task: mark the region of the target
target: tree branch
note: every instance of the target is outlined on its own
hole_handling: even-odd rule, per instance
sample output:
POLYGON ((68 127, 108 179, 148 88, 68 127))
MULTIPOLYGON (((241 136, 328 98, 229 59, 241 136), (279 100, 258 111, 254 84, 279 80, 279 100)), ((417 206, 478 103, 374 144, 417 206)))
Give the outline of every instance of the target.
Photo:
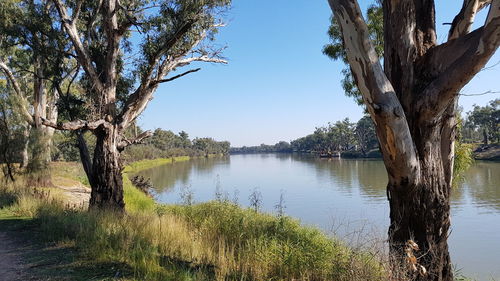
POLYGON ((397 184, 401 182, 415 184, 419 182, 420 166, 416 151, 405 116, 405 114, 392 85, 385 75, 369 37, 369 32, 363 17, 357 1, 347 0, 328 0, 340 27, 348 60, 358 88, 362 94, 365 103, 376 126, 377 133, 380 143, 384 144, 381 148, 388 172, 391 176, 391 180, 399 181, 390 184, 397 184))
POLYGON ((83 135, 83 131, 78 131, 76 132, 77 138, 77 143, 79 150, 80 156, 84 170, 89 180, 90 185, 92 186, 94 185, 95 177, 92 167, 93 167, 92 159, 91 159, 87 144, 83 135))
POLYGON ((489 90, 481 93, 467 94, 460 93, 460 96, 478 96, 490 94, 499 94, 500 92, 500 91, 497 91, 489 90))
MULTIPOLYGON (((120 128, 123 129, 127 128, 130 123, 143 111, 148 103, 151 99, 152 95, 158 84, 154 85, 150 84, 155 80, 151 77, 154 70, 157 66, 162 56, 178 42, 193 26, 196 21, 194 20, 189 20, 179 27, 179 28, 172 36, 162 47, 149 61, 148 69, 141 82, 141 84, 125 103, 123 111, 119 116, 120 124, 120 128)), ((162 65, 162 69, 158 73, 156 80, 160 79, 168 73, 173 68, 169 66, 167 59, 162 65)))
POLYGON ((491 3, 491 0, 464 0, 462 8, 458 14, 455 17, 452 23, 449 31, 448 40, 452 40, 469 33, 472 26, 474 22, 476 14, 482 9, 486 6, 491 3))
POLYGON ((197 72, 202 69, 200 68, 196 68, 198 69, 193 69, 180 74, 167 79, 165 79, 155 80, 151 82, 151 86, 154 86, 161 83, 171 82, 172 81, 182 77, 191 73, 197 72))
POLYGON ((459 95, 459 91, 484 67, 500 45, 500 1, 496 0, 490 6, 490 11, 485 26, 478 29, 473 32, 435 48, 429 58, 425 60, 430 62, 428 66, 429 72, 435 72, 436 78, 429 83, 423 91, 416 105, 420 110, 422 118, 430 118, 430 120, 440 117, 446 108, 455 97, 459 95), (448 62, 439 66, 437 56, 441 56, 439 60, 448 62))
POLYGON ((137 23, 137 18, 133 15, 129 13, 129 9, 128 9, 122 5, 120 1, 118 0, 117 3, 118 7, 124 12, 126 20, 126 22, 121 23, 118 28, 118 33, 120 36, 124 34, 132 25, 139 25, 138 21, 137 23))
POLYGON ((124 138, 118 145, 118 150, 120 150, 120 151, 126 148, 127 146, 135 144, 139 144, 143 142, 143 140, 152 136, 154 134, 150 131, 145 131, 133 139, 126 139, 124 138))
POLYGON ((40 118, 42 119, 42 124, 48 127, 50 127, 59 130, 75 131, 76 130, 94 130, 96 129, 100 126, 108 127, 112 126, 112 125, 104 120, 103 119, 91 122, 86 121, 82 120, 78 120, 64 123, 60 123, 58 124, 44 118, 40 118))
MULTIPOLYGON (((117 10, 116 4, 117 0, 106 0, 103 4, 103 17, 104 21, 103 26, 107 38, 106 55, 104 67, 105 87, 109 89, 115 89, 118 79, 116 67, 119 53, 119 46, 121 35, 118 31, 117 10)), ((115 91, 106 91, 105 102, 107 104, 115 103, 115 91)))
MULTIPOLYGON (((149 84, 153 79, 152 75, 154 71, 158 65, 160 61, 162 56, 170 49, 192 28, 196 21, 194 20, 188 20, 183 24, 179 28, 165 44, 154 54, 153 54, 149 60, 148 70, 146 72, 143 78, 141 85, 145 88, 147 88, 149 84)), ((156 78, 160 79, 161 77, 156 78)))
POLYGON ((99 93, 104 88, 100 80, 96 70, 93 64, 90 56, 86 49, 83 45, 80 39, 81 37, 78 32, 76 25, 77 18, 74 19, 70 18, 64 5, 60 0, 52 0, 55 4, 61 19, 63 25, 66 30, 69 37, 78 56, 76 58, 81 65, 89 76, 94 86, 99 93))
POLYGON ((7 65, 1 60, 0 61, 0 69, 4 72, 8 79, 11 83, 14 89, 15 93, 16 93, 20 100, 20 104, 18 103, 21 113, 26 121, 30 124, 34 123, 33 117, 29 112, 26 106, 28 102, 18 82, 13 73, 7 65))
POLYGON ((72 17, 72 22, 76 22, 78 19, 81 9, 82 3, 83 5, 83 0, 79 0, 76 5, 76 7, 73 13, 71 19, 72 17))
POLYGON ((228 63, 226 60, 215 57, 210 57, 206 55, 202 55, 202 56, 195 57, 191 57, 179 60, 175 63, 174 68, 185 66, 193 62, 202 62, 217 63, 226 64, 228 63))

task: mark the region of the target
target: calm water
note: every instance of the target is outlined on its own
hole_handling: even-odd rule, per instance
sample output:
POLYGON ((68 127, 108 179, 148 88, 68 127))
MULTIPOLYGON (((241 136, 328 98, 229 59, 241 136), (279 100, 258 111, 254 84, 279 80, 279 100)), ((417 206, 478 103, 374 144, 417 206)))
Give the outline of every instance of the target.
MULTIPOLYGON (((320 159, 302 155, 278 154, 258 154, 256 155, 238 155, 222 158, 198 159, 164 166, 145 171, 140 174, 149 177, 156 188, 156 197, 158 201, 166 203, 180 203, 182 190, 188 187, 194 192, 194 201, 199 202, 214 199, 217 186, 232 200, 237 199, 241 205, 249 205, 249 196, 256 187, 262 195, 262 209, 273 213, 283 191, 285 202, 286 214, 299 218, 304 224, 316 225, 329 233, 333 232, 346 239, 352 239, 355 235, 351 232, 362 229, 365 234, 370 233, 378 237, 385 237, 389 221, 388 204, 385 191, 387 176, 382 162, 377 160, 320 159)), ((454 189, 452 195, 452 231, 449 241, 452 260, 464 275, 482 280, 500 280, 500 163, 484 162, 477 162, 466 174, 464 182, 454 189)))

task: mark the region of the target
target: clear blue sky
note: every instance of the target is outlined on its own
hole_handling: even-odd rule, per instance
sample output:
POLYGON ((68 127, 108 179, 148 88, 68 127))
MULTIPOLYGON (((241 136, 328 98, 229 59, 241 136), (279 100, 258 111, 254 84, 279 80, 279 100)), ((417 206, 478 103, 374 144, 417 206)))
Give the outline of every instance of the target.
MULTIPOLYGON (((201 71, 161 86, 156 93, 155 97, 139 120, 139 125, 146 129, 164 128, 176 132, 184 130, 192 137, 202 137, 207 136, 230 141, 232 146, 273 144, 281 140, 288 141, 311 133, 315 127, 347 117, 356 122, 362 115, 362 111, 351 98, 345 97, 340 86, 342 63, 332 61, 322 54, 322 46, 328 42, 327 30, 331 13, 326 0, 233 0, 233 6, 227 17, 227 25, 219 33, 217 43, 228 47, 224 54, 229 61, 229 65, 217 65, 203 64, 201 71)), ((492 70, 483 71, 464 89, 464 93, 478 93, 490 90, 500 90, 500 65, 492 70)), ((437 1, 437 14, 438 38, 441 42, 445 40, 448 28, 441 23, 451 21, 462 5, 454 1, 437 1)), ((490 100, 500 97, 497 93, 483 96, 462 97, 460 103, 467 112, 473 104, 484 105, 490 100)), ((489 64, 500 62, 500 55, 498 51, 489 64)), ((363 8, 372 2, 360 1, 363 8)), ((484 22, 484 12, 477 21, 484 22)))

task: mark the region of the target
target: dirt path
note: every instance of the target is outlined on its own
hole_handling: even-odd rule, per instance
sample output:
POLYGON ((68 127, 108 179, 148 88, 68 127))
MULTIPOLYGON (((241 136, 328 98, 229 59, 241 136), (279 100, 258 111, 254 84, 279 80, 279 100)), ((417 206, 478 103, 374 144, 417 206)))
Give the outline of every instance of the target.
MULTIPOLYGON (((23 255, 27 254, 25 249, 18 243, 12 233, 3 232, 0 228, 0 281, 16 281, 37 280, 33 276, 29 276, 28 272, 29 267, 23 259, 23 255)), ((68 179, 59 178, 55 182, 55 187, 59 189, 66 204, 73 208, 87 208, 90 197, 90 189, 79 182, 68 179)))
POLYGON ((73 207, 86 209, 87 208, 89 203, 90 195, 91 190, 85 186, 81 185, 76 185, 68 187, 59 187, 63 192, 64 197, 65 201, 73 207))
POLYGON ((15 281, 28 280, 28 278, 25 274, 26 270, 26 266, 22 263, 21 258, 21 254, 22 254, 19 250, 19 248, 6 233, 0 231, 0 281, 15 281))
POLYGON ((65 178, 55 177, 53 182, 55 186, 62 191, 63 198, 67 204, 74 208, 81 208, 86 209, 88 206, 90 198, 90 194, 91 190, 87 187, 80 183, 80 182, 65 178))

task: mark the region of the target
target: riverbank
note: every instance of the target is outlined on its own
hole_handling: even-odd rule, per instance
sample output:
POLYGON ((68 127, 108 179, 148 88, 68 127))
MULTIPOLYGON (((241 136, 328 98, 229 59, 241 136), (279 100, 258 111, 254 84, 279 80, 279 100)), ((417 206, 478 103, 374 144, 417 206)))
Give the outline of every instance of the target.
POLYGON ((491 144, 489 145, 478 145, 474 150, 473 154, 475 159, 478 160, 499 161, 500 161, 500 144, 491 144))
POLYGON ((231 152, 230 155, 239 155, 262 154, 301 154, 314 156, 320 158, 339 158, 340 154, 340 158, 351 159, 382 159, 382 155, 380 150, 376 149, 368 152, 364 154, 359 151, 344 151, 340 153, 324 154, 314 151, 313 152, 307 151, 303 151, 299 152, 295 151, 275 152, 231 152))
MULTIPOLYGON (((25 258, 29 266, 29 274, 52 280, 100 280, 117 277, 123 280, 270 280, 312 279, 317 280, 387 280, 386 272, 380 260, 369 253, 354 249, 314 228, 301 226, 298 221, 290 217, 265 214, 223 200, 193 205, 160 205, 131 185, 128 175, 149 168, 178 161, 184 161, 189 158, 180 158, 173 160, 151 160, 139 162, 124 168, 124 187, 127 215, 99 211, 87 212, 84 208, 69 204, 58 190, 24 188, 21 183, 0 189, 0 224, 9 237, 16 236, 25 245, 31 245, 41 253, 46 250, 56 253, 49 258, 42 254, 32 254, 25 258)), ((63 163, 59 163, 57 176, 72 182, 82 176, 67 168, 70 174, 64 175, 63 163)))

